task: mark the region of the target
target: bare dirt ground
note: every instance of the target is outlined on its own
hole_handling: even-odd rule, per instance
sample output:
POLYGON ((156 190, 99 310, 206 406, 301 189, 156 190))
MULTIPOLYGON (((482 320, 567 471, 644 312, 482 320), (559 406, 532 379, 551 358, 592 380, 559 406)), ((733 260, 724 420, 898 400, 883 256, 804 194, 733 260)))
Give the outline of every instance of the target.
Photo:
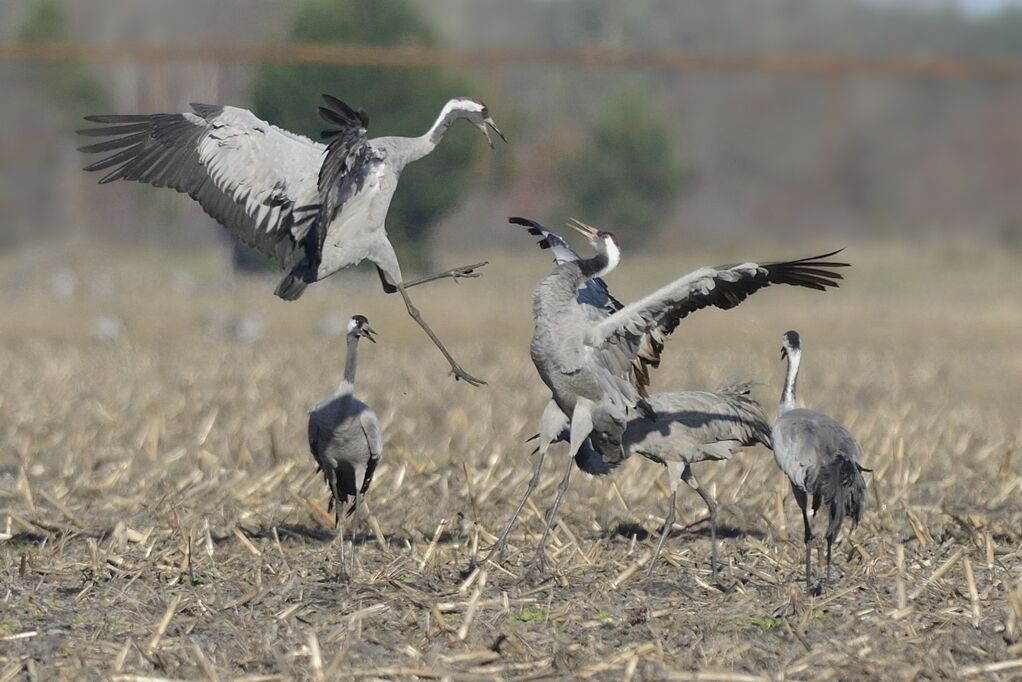
MULTIPOLYGON (((709 574, 709 536, 700 499, 681 490, 678 522, 651 577, 642 572, 664 519, 667 487, 660 466, 631 460, 610 479, 575 476, 553 536, 545 580, 523 579, 563 462, 559 445, 501 563, 479 563, 525 487, 532 465, 527 444, 547 396, 527 357, 529 294, 548 261, 538 254, 493 256, 486 278, 416 291, 424 313, 470 371, 490 381, 480 390, 456 383, 395 300, 365 276, 314 286, 299 305, 276 302, 270 279, 231 280, 215 273, 221 263, 142 254, 117 259, 35 253, 4 257, 0 265, 0 679, 408 679, 922 679, 970 677, 1006 680, 1022 677, 1022 419, 1022 283, 1019 258, 968 252, 853 249, 846 255, 856 266, 837 293, 766 290, 733 311, 694 314, 678 330, 653 388, 707 388, 736 373, 761 380, 756 394, 773 414, 783 369, 777 353, 782 332, 798 328, 806 346, 800 390, 803 401, 846 422, 864 445, 870 498, 863 522, 836 545, 834 581, 821 596, 809 596, 802 582, 801 522, 783 476, 762 448, 697 469, 720 500, 722 573, 716 585, 709 574), (332 335, 354 311, 368 315, 381 340, 362 352, 357 391, 380 413, 387 447, 368 499, 369 522, 357 530, 357 571, 352 583, 338 583, 335 532, 305 440, 305 410, 337 384, 343 363, 343 340, 332 335)), ((610 285, 625 298, 700 264, 731 260, 735 254, 683 254, 675 258, 625 260, 610 285)))

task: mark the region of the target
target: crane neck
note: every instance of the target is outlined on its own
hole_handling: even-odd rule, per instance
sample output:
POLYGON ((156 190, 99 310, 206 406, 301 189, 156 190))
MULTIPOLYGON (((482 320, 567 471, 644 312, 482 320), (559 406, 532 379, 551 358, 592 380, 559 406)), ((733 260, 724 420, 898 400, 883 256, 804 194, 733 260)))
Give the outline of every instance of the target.
POLYGON ((445 136, 452 123, 462 115, 460 111, 452 106, 450 101, 441 111, 431 128, 423 135, 412 139, 413 143, 408 151, 407 163, 420 159, 431 153, 445 136))
POLYGON ((358 346, 358 333, 349 333, 347 336, 347 349, 343 380, 338 388, 338 392, 349 390, 354 386, 356 374, 358 346))
POLYGON ((794 350, 787 353, 788 362, 786 376, 780 402, 780 411, 782 414, 797 407, 796 396, 796 385, 800 362, 801 350, 794 350))
POLYGON ((605 276, 616 268, 620 261, 620 249, 612 242, 608 240, 600 251, 592 258, 579 261, 579 266, 583 274, 587 278, 601 277, 605 276))

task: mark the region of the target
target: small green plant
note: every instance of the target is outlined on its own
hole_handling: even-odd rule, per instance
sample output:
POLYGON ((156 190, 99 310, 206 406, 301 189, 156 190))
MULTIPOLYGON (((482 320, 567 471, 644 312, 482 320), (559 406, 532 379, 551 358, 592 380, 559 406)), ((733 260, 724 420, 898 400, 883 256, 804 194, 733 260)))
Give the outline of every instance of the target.
POLYGON ((543 610, 539 608, 527 608, 515 614, 512 615, 512 619, 522 622, 528 622, 540 620, 546 615, 543 610))
POLYGON ((10 617, 0 620, 0 635, 4 635, 4 636, 13 634, 18 629, 18 622, 10 617))
POLYGON ((608 620, 612 618, 612 616, 610 612, 604 610, 599 612, 596 616, 597 620, 603 621, 608 620))
POLYGON ((775 617, 763 617, 757 618, 741 617, 736 620, 736 627, 741 628, 755 627, 765 631, 769 631, 782 626, 784 622, 783 618, 775 617))
POLYGON ((87 619, 81 614, 76 613, 71 620, 72 624, 77 625, 83 625, 87 623, 87 619))

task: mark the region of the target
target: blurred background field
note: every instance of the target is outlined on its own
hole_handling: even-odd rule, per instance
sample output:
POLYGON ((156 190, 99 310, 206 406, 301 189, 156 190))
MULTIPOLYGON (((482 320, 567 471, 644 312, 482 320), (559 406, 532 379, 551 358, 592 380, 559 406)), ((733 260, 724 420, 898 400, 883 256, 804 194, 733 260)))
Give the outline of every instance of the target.
POLYGON ((855 1, 805 2, 398 1, 7 0, 0 7, 0 482, 0 679, 159 678, 185 679, 481 678, 734 679, 1017 677, 1022 668, 1022 471, 1017 450, 1022 434, 1022 201, 1022 8, 1010 2, 855 1), (837 581, 821 598, 806 597, 801 583, 801 526, 782 475, 762 448, 698 470, 721 501, 723 584, 710 584, 708 535, 699 498, 681 491, 678 524, 651 579, 632 571, 652 549, 665 512, 664 473, 651 462, 630 462, 610 480, 575 476, 554 535, 549 581, 520 582, 559 473, 552 464, 501 565, 471 566, 508 517, 529 476, 530 437, 547 396, 528 358, 531 289, 551 264, 505 217, 518 214, 559 226, 571 215, 618 233, 626 253, 609 285, 625 301, 702 264, 810 255, 844 246, 852 268, 834 293, 764 290, 734 311, 700 311, 678 328, 653 388, 709 388, 736 374, 761 382, 753 393, 773 413, 781 382, 780 335, 796 327, 806 343, 801 397, 849 425, 866 450, 871 498, 862 525, 835 548, 837 581), (512 143, 492 151, 465 125, 403 180, 389 227, 404 249, 406 275, 488 259, 481 278, 423 287, 415 301, 466 368, 490 382, 479 390, 451 380, 442 359, 369 269, 342 273, 315 286, 295 305, 272 297, 275 278, 185 198, 139 185, 94 186, 73 134, 85 112, 182 111, 191 101, 235 103, 314 136, 320 91, 334 93, 370 112, 370 134, 423 132, 450 94, 481 97, 512 143), (371 523, 360 531, 359 582, 345 587, 334 582, 336 541, 305 441, 305 411, 340 381, 344 326, 352 313, 366 314, 381 339, 362 353, 358 390, 381 414, 388 448, 368 499, 371 523))

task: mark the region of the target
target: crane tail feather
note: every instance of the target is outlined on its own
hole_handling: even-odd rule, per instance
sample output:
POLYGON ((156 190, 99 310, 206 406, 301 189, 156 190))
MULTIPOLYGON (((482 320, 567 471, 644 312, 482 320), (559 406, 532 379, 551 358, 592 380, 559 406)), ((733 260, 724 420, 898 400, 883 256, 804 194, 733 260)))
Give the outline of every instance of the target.
POLYGON ((305 291, 307 284, 303 279, 292 271, 285 276, 278 285, 274 292, 276 296, 287 301, 293 301, 298 299, 305 291))

